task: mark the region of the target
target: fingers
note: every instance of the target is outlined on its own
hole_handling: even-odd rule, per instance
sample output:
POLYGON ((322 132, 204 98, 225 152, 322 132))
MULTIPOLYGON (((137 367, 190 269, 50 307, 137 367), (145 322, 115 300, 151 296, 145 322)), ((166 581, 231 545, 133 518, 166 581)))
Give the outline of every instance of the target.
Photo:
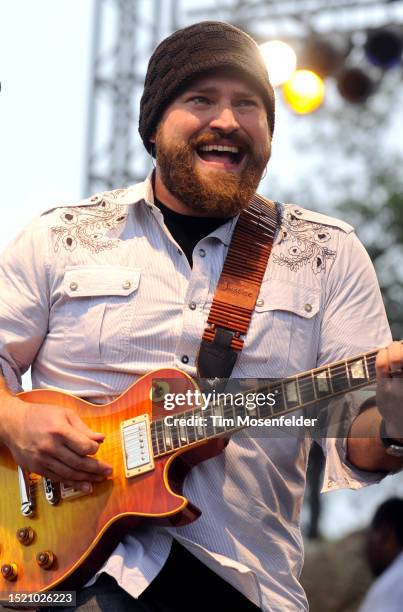
POLYGON ((83 473, 87 474, 88 479, 91 476, 99 476, 103 478, 107 477, 112 474, 112 469, 110 465, 104 462, 91 457, 78 455, 67 446, 63 445, 59 450, 57 458, 64 464, 73 470, 73 473, 80 474, 80 477, 74 479, 82 480, 81 476, 83 473))
POLYGON ((403 343, 395 341, 391 343, 388 347, 381 349, 378 353, 376 359, 376 367, 377 375, 382 378, 390 378, 393 374, 398 375, 402 373, 403 367, 403 343))
MULTIPOLYGON (((106 473, 98 472, 90 472, 82 470, 74 469, 70 465, 55 457, 48 456, 39 463, 41 464, 35 467, 35 472, 52 479, 61 482, 70 483, 85 482, 100 482, 104 481, 106 477, 106 473)), ((74 483, 73 486, 77 486, 74 483)))
POLYGON ((80 455, 93 455, 99 450, 99 444, 103 442, 105 437, 103 433, 92 431, 80 418, 74 411, 67 411, 67 418, 68 422, 71 426, 71 429, 68 433, 68 438, 66 438, 66 444, 75 452, 80 455))

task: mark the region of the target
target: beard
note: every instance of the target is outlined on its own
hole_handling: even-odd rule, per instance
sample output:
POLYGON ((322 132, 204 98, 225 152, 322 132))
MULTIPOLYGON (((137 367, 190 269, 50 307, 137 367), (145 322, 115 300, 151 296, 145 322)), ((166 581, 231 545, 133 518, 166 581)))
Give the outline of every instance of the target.
POLYGON ((221 138, 217 135, 209 133, 192 137, 189 141, 172 145, 165 141, 161 122, 156 131, 156 148, 157 162, 163 184, 173 196, 183 203, 190 209, 204 216, 217 217, 230 217, 234 216, 246 208, 250 200, 255 193, 260 181, 263 172, 270 158, 271 151, 269 138, 260 151, 255 151, 249 139, 239 134, 233 134, 225 137, 226 142, 239 146, 246 157, 244 165, 240 173, 212 168, 204 173, 200 172, 196 167, 194 156, 197 154, 197 147, 210 144, 217 144, 221 138))

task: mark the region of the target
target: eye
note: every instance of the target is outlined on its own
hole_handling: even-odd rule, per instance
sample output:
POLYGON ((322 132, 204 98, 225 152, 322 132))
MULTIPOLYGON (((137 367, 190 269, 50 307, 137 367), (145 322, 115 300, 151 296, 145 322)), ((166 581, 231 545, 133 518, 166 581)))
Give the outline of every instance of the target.
POLYGON ((189 101, 199 105, 206 105, 211 103, 210 99, 205 96, 199 95, 195 96, 192 96, 189 100, 189 101))
POLYGON ((256 107, 257 105, 256 101, 253 99, 239 99, 236 103, 237 106, 244 107, 256 107))

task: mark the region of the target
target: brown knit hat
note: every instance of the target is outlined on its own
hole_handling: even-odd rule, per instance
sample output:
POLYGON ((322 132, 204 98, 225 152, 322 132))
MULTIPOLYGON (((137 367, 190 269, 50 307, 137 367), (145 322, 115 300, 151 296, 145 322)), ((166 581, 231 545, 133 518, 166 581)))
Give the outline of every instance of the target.
POLYGON ((176 31, 160 43, 150 58, 146 75, 143 94, 140 103, 139 132, 147 151, 151 152, 151 144, 148 140, 154 132, 165 109, 173 100, 184 85, 196 76, 212 69, 224 67, 234 68, 254 83, 263 100, 266 108, 271 134, 274 128, 275 106, 274 92, 269 80, 267 70, 256 42, 245 32, 227 23, 214 21, 204 21, 176 31))

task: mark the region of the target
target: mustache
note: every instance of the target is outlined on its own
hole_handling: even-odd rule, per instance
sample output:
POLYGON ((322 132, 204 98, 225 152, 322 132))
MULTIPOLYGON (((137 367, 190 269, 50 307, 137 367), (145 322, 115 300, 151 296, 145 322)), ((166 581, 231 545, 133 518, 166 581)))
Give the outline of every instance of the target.
POLYGON ((214 145, 221 144, 224 139, 227 143, 231 143, 232 145, 237 146, 244 152, 246 152, 252 149, 251 141, 245 136, 241 134, 234 133, 223 136, 216 134, 204 133, 206 134, 196 135, 190 138, 189 145, 195 148, 202 146, 209 145, 214 145))

